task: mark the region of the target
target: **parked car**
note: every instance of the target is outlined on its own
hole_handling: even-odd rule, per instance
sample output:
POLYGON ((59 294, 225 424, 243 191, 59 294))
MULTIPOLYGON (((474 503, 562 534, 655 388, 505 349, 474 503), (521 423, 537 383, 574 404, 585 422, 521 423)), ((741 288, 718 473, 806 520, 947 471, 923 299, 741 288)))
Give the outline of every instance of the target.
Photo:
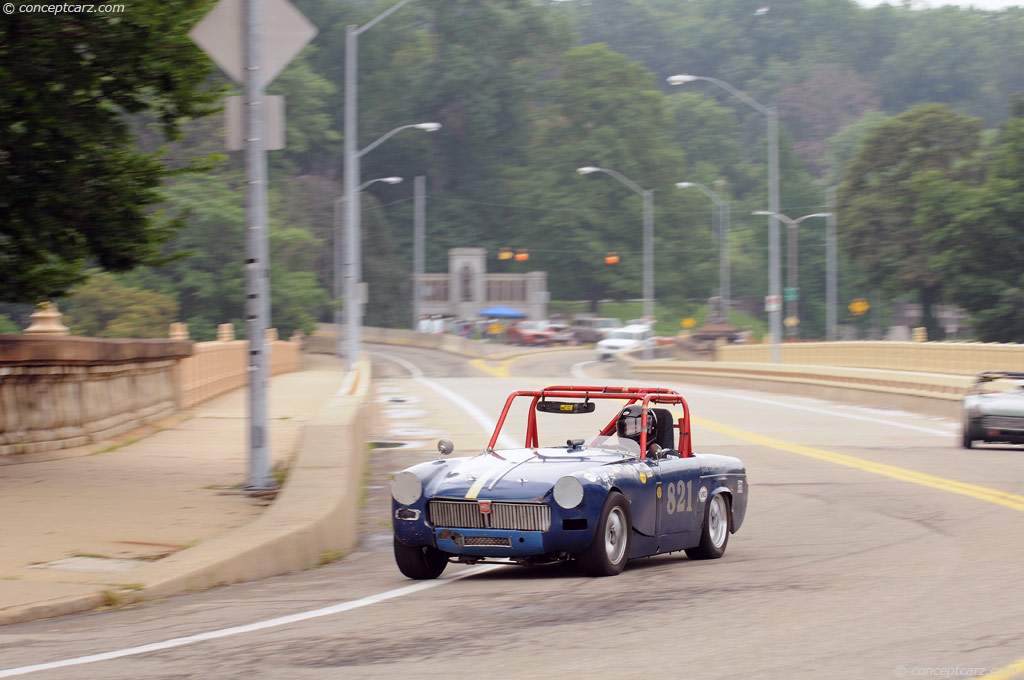
POLYGON ((616 318, 594 317, 578 317, 573 320, 571 327, 576 341, 580 343, 595 343, 601 340, 611 331, 622 326, 622 321, 616 318))
POLYGON ((602 340, 597 343, 596 347, 600 359, 610 359, 615 354, 619 352, 655 346, 653 331, 649 325, 632 325, 613 330, 602 340))
POLYGON ((396 474, 391 483, 394 557, 400 572, 412 579, 436 579, 450 562, 537 565, 573 561, 588 575, 611 576, 621 572, 629 559, 684 550, 690 559, 722 558, 729 538, 743 524, 749 492, 744 464, 734 457, 693 452, 689 409, 681 394, 666 388, 599 386, 554 386, 539 390, 516 391, 509 396, 487 446, 474 456, 449 458, 455 446, 448 439, 438 442, 439 459, 413 466, 396 474), (516 397, 528 401, 525 447, 495 450, 503 425, 516 397), (540 441, 539 421, 543 424, 544 442, 540 441), (566 432, 574 432, 582 438, 566 438, 566 432), (578 433, 588 429, 589 439, 578 433))
POLYGON ((575 336, 569 324, 564 322, 550 322, 547 327, 551 332, 552 344, 573 344, 575 341, 575 336))
POLYGON ((976 441, 996 443, 1024 444, 1024 372, 986 371, 978 374, 962 403, 963 418, 962 425, 962 446, 970 450, 976 441))
POLYGON ((511 344, 533 345, 535 346, 552 344, 553 340, 553 334, 546 321, 520 321, 513 324, 506 329, 506 334, 507 342, 511 344))

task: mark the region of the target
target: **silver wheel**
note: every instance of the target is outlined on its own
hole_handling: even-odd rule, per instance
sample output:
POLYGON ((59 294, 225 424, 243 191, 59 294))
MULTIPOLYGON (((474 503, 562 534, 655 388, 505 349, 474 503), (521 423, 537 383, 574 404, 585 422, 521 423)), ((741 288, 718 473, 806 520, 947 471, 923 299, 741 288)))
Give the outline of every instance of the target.
POLYGON ((604 547, 609 562, 614 565, 623 560, 627 544, 627 534, 628 528, 624 513, 621 507, 615 506, 608 515, 604 537, 604 547))
POLYGON ((708 514, 708 535, 713 546, 717 549, 721 549, 725 543, 728 533, 728 511, 724 500, 721 494, 717 494, 711 499, 708 514))

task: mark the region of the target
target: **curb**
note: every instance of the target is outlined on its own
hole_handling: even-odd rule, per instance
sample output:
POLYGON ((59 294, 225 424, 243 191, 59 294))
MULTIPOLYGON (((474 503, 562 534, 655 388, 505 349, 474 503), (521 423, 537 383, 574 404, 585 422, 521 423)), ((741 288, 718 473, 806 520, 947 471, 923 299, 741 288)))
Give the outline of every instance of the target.
POLYGON ((218 586, 265 578, 318 566, 325 551, 345 553, 358 544, 358 512, 363 466, 367 451, 365 444, 364 412, 369 403, 371 378, 369 361, 363 359, 350 371, 338 392, 322 406, 301 430, 299 451, 280 495, 264 514, 248 524, 146 566, 105 578, 94 592, 10 607, 0 612, 0 626, 94 610, 108 604, 115 606, 155 600, 218 586))

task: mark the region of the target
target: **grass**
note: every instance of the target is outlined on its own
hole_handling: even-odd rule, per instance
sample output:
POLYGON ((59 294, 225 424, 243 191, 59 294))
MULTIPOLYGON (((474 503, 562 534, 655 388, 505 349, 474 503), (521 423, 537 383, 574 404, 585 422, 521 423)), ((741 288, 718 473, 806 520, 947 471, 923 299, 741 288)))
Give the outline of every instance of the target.
POLYGON ((332 550, 325 550, 321 552, 317 567, 322 567, 341 559, 343 556, 343 552, 332 550))
POLYGON ((117 443, 112 444, 104 448, 92 452, 88 455, 92 456, 110 452, 138 442, 142 437, 133 437, 117 443))

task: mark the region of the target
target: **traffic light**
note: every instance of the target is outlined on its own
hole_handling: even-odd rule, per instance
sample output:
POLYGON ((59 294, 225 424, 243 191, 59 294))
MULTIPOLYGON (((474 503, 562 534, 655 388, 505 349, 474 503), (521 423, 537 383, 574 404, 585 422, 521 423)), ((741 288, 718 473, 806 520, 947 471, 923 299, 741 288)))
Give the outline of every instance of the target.
POLYGON ((617 264, 619 261, 619 257, 616 251, 612 251, 607 253, 604 260, 606 264, 617 264))
POLYGON ((527 250, 523 249, 520 249, 516 252, 514 260, 518 262, 525 261, 529 260, 529 254, 527 250))
POLYGON ((507 260, 513 258, 513 253, 511 249, 506 247, 500 247, 498 253, 497 260, 507 260))

